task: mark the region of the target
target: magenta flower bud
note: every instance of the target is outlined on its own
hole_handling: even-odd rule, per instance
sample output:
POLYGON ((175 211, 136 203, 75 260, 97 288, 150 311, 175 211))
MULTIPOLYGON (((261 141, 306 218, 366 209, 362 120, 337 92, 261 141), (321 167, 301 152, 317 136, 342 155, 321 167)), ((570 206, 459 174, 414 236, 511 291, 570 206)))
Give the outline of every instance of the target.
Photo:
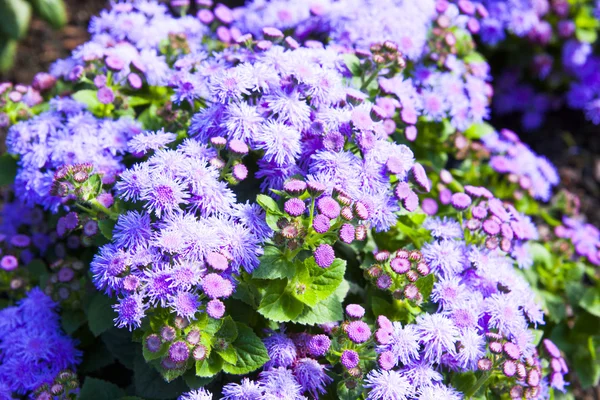
POLYGON ((296 196, 298 196, 304 193, 307 187, 307 183, 298 179, 292 179, 287 181, 284 185, 284 190, 291 195, 296 196))
POLYGON ((426 173, 422 165, 418 163, 415 163, 411 171, 412 172, 412 176, 415 181, 424 191, 429 192, 431 189, 431 183, 428 178, 426 173))
POLYGON ((241 45, 242 44, 248 43, 251 44, 253 38, 252 34, 249 33, 238 36, 235 40, 236 43, 241 45))
POLYGON ((363 202, 359 201, 354 204, 354 210, 358 219, 363 220, 363 221, 368 219, 370 214, 368 208, 363 202))
POLYGON ((16 257, 12 255, 4 255, 0 261, 0 268, 1 268, 6 271, 11 271, 17 268, 18 266, 18 261, 16 257))
POLYGON ((223 302, 217 299, 213 299, 207 303, 206 309, 207 313, 210 317, 214 319, 218 319, 222 318, 225 312, 225 306, 223 302))
POLYGON ((111 193, 101 193, 101 194, 97 196, 97 201, 103 206, 107 208, 110 208, 114 203, 114 199, 111 193))
POLYGON ((57 275, 58 281, 61 282, 68 282, 72 280, 75 274, 73 270, 72 269, 67 267, 62 267, 59 271, 57 275))
POLYGON ((284 38, 284 34, 278 29, 274 27, 264 27, 262 30, 263 35, 267 40, 274 41, 278 41, 284 38))
POLYGON ((543 339, 543 344, 545 349, 549 355, 555 358, 560 358, 561 354, 559 349, 552 341, 548 339, 543 339))
POLYGON ((377 278, 377 280, 376 284, 379 289, 384 290, 385 290, 391 287, 392 281, 391 277, 389 275, 383 274, 377 278))
POLYGON ((272 42, 271 42, 267 40, 261 40, 256 43, 256 49, 260 51, 265 51, 269 50, 272 46, 272 42))
POLYGON ((476 34, 480 32, 481 26, 478 20, 474 18, 470 18, 467 23, 467 27, 468 29, 471 33, 476 34))
POLYGON ((196 16, 202 24, 208 25, 212 23, 214 19, 214 15, 210 10, 206 9, 202 9, 197 12, 196 16))
POLYGON ((308 186, 308 190, 312 197, 317 197, 321 195, 326 189, 326 187, 322 184, 318 182, 310 182, 306 185, 308 186))
POLYGON ((206 259, 206 263, 211 267, 216 270, 221 271, 226 271, 229 266, 227 258, 223 255, 219 253, 215 252, 211 252, 207 254, 206 259))
POLYGON ((335 219, 340 215, 341 209, 340 205, 336 200, 329 196, 320 198, 317 202, 317 207, 320 213, 331 219, 335 219))
POLYGON ((330 347, 331 343, 330 339, 327 335, 321 334, 313 336, 310 340, 308 344, 308 351, 312 356, 317 357, 324 356, 328 351, 330 347))
POLYGON ((428 264, 424 262, 419 262, 416 269, 419 274, 423 276, 424 276, 430 273, 430 268, 428 264))
POLYGON ((170 347, 168 351, 169 357, 170 360, 176 363, 180 363, 187 360, 189 356, 189 351, 188 347, 186 343, 182 341, 174 342, 170 347))
POLYGON ((452 206, 456 209, 460 211, 467 209, 471 204, 472 200, 471 199, 467 194, 463 193, 455 193, 454 195, 453 193, 451 200, 452 206))
POLYGON ((466 224, 467 229, 472 230, 470 231, 475 231, 481 228, 481 221, 480 221, 476 219, 469 219, 466 224))
POLYGON ((488 371, 490 370, 492 366, 492 362, 490 359, 486 358, 481 358, 483 359, 478 360, 477 365, 479 370, 484 371, 488 371))
POLYGON ((345 220, 350 221, 354 218, 354 215, 351 208, 347 206, 341 208, 341 215, 345 220))
POLYGON ((485 218, 487 215, 487 210, 483 207, 479 205, 472 208, 472 213, 473 217, 480 220, 485 218))
POLYGON ((366 239, 368 231, 367 232, 367 227, 364 225, 358 225, 356 228, 355 235, 355 239, 359 241, 362 241, 366 239))
POLYGON ((143 86, 143 82, 141 77, 138 74, 134 73, 130 73, 127 78, 129 84, 132 88, 137 90, 141 88, 143 86))
POLYGON ((193 346, 197 345, 200 341, 200 332, 198 329, 194 328, 195 329, 190 330, 186 336, 186 340, 189 344, 193 346))
POLYGON ((409 284, 404 288, 403 293, 406 298, 410 300, 413 300, 417 298, 419 294, 419 291, 417 287, 413 284, 409 284))
POLYGON ((357 304, 350 304, 346 306, 346 312, 350 317, 355 318, 361 318, 363 317, 365 313, 365 309, 361 306, 357 304))
POLYGON ((113 70, 118 71, 122 70, 125 66, 125 62, 119 57, 111 55, 112 56, 107 56, 105 60, 107 67, 113 70))
POLYGON ((511 360, 508 360, 504 362, 503 367, 503 372, 507 377, 511 377, 515 375, 517 371, 517 366, 515 362, 511 360))
POLYGON ((50 74, 45 72, 38 72, 34 77, 32 83, 32 87, 37 90, 41 92, 45 91, 52 88, 56 82, 56 78, 50 74))
POLYGON ((418 208, 419 204, 419 200, 417 195, 411 190, 407 197, 403 200, 403 205, 406 210, 410 212, 414 211, 418 208))
POLYGON ((236 139, 232 139, 229 143, 229 148, 234 154, 239 155, 245 155, 249 153, 249 149, 248 145, 244 142, 240 140, 236 139))
POLYGON ((355 238, 356 231, 353 225, 346 223, 347 224, 343 224, 340 230, 339 235, 341 241, 345 243, 349 244, 353 242, 355 238))
POLYGON ((176 335, 176 332, 174 328, 170 326, 164 326, 161 330, 160 335, 161 333, 161 338, 163 342, 169 342, 175 339, 176 335))
POLYGON ((331 245, 327 244, 320 244, 314 252, 315 261, 318 266, 322 268, 326 268, 330 266, 333 262, 335 258, 335 254, 333 249, 331 245))
POLYGON ((146 338, 145 343, 147 350, 152 353, 155 353, 159 351, 161 346, 161 340, 158 335, 154 334, 151 334, 146 338))
POLYGON ((98 90, 97 95, 98 101, 103 104, 111 104, 114 100, 115 96, 114 93, 111 88, 107 87, 103 87, 98 90))
POLYGON ((216 31, 216 35, 219 40, 225 43, 230 43, 232 38, 230 30, 227 27, 223 26, 219 26, 216 31))
POLYGON ((521 354, 520 350, 519 350, 518 346, 511 342, 508 342, 504 344, 503 349, 507 356, 514 360, 518 360, 520 358, 521 354))
POLYGON ((536 369, 532 369, 529 373, 527 377, 527 384, 533 387, 537 387, 539 385, 541 377, 539 371, 536 369))
POLYGON ((385 351, 379 355, 378 359, 378 363, 382 370, 391 370, 395 366, 397 362, 397 358, 392 351, 385 351))
POLYGON ((193 358, 197 361, 201 361, 205 359, 207 354, 207 349, 204 345, 200 344, 199 343, 194 349, 192 353, 193 358))
POLYGON ((344 350, 342 354, 340 359, 341 363, 346 369, 350 369, 354 368, 358 366, 360 360, 359 356, 357 352, 353 350, 344 350))
POLYGON ((482 225, 484 232, 491 236, 493 236, 497 235, 500 231, 500 226, 495 220, 490 218, 490 219, 485 220, 482 225))
POLYGON ((318 233, 322 234, 328 231, 330 227, 330 219, 325 216, 320 214, 315 217, 313 221, 313 229, 318 233))
POLYGON ((411 189, 409 184, 405 182, 399 182, 395 189, 395 193, 396 197, 400 200, 404 200, 412 193, 412 189, 411 189))
POLYGON ((447 0, 438 0, 436 3, 436 11, 440 14, 442 14, 448 9, 449 3, 447 0))
POLYGON ((358 105, 364 102, 365 101, 367 96, 362 92, 356 89, 350 88, 346 90, 346 98, 349 103, 354 105, 358 105))
POLYGON ((83 75, 84 73, 84 69, 81 65, 77 65, 69 72, 68 76, 68 80, 72 81, 76 81, 80 79, 83 75))
POLYGON ((233 13, 231 9, 223 4, 219 3, 214 9, 214 14, 216 18, 224 24, 228 25, 232 23, 234 19, 233 13))
POLYGON ((31 239, 27 235, 23 234, 17 234, 13 236, 12 236, 10 240, 10 242, 13 246, 17 247, 22 248, 28 247, 31 243, 31 239))
POLYGON ((83 227, 83 232, 85 236, 90 237, 96 235, 98 231, 98 226, 96 221, 92 220, 91 220, 87 222, 86 222, 83 227))
POLYGON ((284 42, 286 46, 287 47, 292 50, 298 49, 300 46, 300 45, 296 40, 289 36, 285 38, 284 42))
POLYGON ((371 331, 369 327, 365 322, 361 321, 353 321, 345 326, 345 330, 350 340, 355 343, 359 344, 368 341, 371 336, 371 331))
POLYGON ((238 181, 242 181, 247 178, 248 174, 248 170, 246 166, 240 163, 233 166, 232 173, 233 177, 238 181))
POLYGON ((306 206, 304 202, 298 198, 291 198, 284 203, 284 210, 290 215, 296 217, 302 215, 306 209, 306 206))
POLYGON ((401 258, 397 257, 390 262, 390 266, 394 272, 398 273, 399 274, 404 274, 410 270, 411 266, 411 264, 409 260, 405 258, 401 258))
POLYGON ((435 215, 438 211, 438 205, 437 203, 434 199, 428 198, 424 199, 423 200, 421 206, 424 213, 430 216, 431 216, 435 215))

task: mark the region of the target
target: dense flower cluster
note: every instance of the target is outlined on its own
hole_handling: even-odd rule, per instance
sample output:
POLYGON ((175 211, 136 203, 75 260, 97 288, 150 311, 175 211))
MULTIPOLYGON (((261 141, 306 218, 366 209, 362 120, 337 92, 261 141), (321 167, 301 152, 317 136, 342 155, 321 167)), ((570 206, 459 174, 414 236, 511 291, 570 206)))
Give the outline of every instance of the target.
POLYGON ((55 99, 50 102, 51 109, 29 120, 23 121, 11 127, 7 139, 8 152, 20 156, 19 170, 15 183, 15 193, 27 206, 40 205, 56 213, 61 203, 61 198, 51 194, 51 187, 54 181, 55 174, 61 166, 85 163, 90 163, 96 172, 103 174, 103 180, 107 183, 114 182, 118 174, 123 170, 122 157, 127 150, 127 142, 140 132, 140 127, 133 119, 127 118, 116 120, 109 119, 99 120, 86 110, 84 105, 70 99, 55 99))
POLYGON ((76 344, 70 337, 64 335, 61 330, 59 316, 56 309, 58 305, 37 288, 30 291, 25 298, 21 300, 17 306, 7 307, 0 311, 0 329, 2 338, 0 342, 0 354, 2 358, 2 363, 0 367, 0 392, 3 398, 12 398, 11 393, 24 394, 34 391, 46 384, 51 384, 62 370, 73 368, 80 362, 81 352, 75 348, 76 344))
MULTIPOLYGON (((483 395, 520 399, 546 399, 568 389, 568 364, 586 357, 563 353, 548 337, 587 353, 592 336, 573 320, 572 307, 587 307, 589 317, 597 314, 594 288, 585 285, 583 262, 598 264, 599 231, 567 213, 552 192, 560 180, 552 163, 532 151, 513 131, 492 129, 486 123, 493 94, 489 64, 476 50, 476 36, 488 45, 500 45, 509 33, 539 43, 546 41, 548 15, 559 12, 557 2, 532 1, 284 0, 255 0, 235 10, 209 0, 171 1, 172 17, 167 6, 154 1, 115 2, 90 23, 91 40, 38 76, 31 87, 0 85, 0 129, 8 128, 7 150, 0 163, 16 167, 15 197, 3 201, 0 282, 15 302, 35 284, 23 300, 0 311, 0 396, 75 397, 78 385, 73 371, 82 355, 75 345, 91 356, 77 372, 83 378, 82 393, 102 389, 118 398, 126 393, 114 384, 94 378, 116 359, 120 368, 133 369, 132 389, 138 397, 241 400, 345 398, 374 400, 457 399, 483 395), (559 311, 564 297, 572 311, 559 311), (578 277, 565 284, 565 272, 578 277)), ((589 59, 585 46, 564 45, 564 58, 575 72, 589 59)))

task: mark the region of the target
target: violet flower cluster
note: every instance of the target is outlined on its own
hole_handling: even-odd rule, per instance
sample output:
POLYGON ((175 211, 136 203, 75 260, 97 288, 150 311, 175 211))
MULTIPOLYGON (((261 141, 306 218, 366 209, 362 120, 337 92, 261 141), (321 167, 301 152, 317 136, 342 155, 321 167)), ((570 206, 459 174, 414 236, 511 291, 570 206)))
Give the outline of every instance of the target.
MULTIPOLYGON (((47 384, 51 384, 62 370, 75 368, 81 359, 81 353, 76 347, 76 342, 62 333, 59 316, 57 312, 57 304, 37 288, 32 290, 15 306, 5 308, 0 311, 0 329, 2 338, 0 342, 0 354, 2 361, 0 368, 0 393, 3 398, 12 399, 12 393, 19 395, 25 395, 47 384)), ((66 387, 56 388, 57 395, 77 387, 77 380, 72 388, 72 378, 66 387)))

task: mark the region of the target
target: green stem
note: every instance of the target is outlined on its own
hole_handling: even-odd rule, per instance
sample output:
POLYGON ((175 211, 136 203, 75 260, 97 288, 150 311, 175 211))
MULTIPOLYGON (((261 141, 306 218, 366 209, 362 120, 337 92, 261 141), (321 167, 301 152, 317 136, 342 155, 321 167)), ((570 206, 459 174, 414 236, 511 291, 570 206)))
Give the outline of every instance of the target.
POLYGON ((92 210, 96 212, 96 213, 100 212, 105 214, 111 219, 116 221, 118 219, 119 215, 118 213, 114 212, 106 207, 99 203, 97 199, 93 199, 88 202, 92 206, 92 210))
POLYGON ((487 381, 490 377, 491 375, 491 371, 485 371, 476 382, 470 389, 470 390, 465 393, 465 398, 469 399, 473 398, 471 397, 476 394, 487 381))

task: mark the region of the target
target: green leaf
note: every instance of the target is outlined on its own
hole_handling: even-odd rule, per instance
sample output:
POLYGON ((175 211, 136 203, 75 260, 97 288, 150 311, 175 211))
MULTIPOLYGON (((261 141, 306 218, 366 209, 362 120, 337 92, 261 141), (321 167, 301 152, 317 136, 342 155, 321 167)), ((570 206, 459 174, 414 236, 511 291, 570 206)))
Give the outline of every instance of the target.
POLYGON ((112 240, 112 234, 115 224, 116 226, 116 221, 115 221, 111 219, 103 219, 105 220, 100 220, 98 221, 98 225, 99 229, 103 236, 109 240, 112 240))
POLYGON ((80 366, 80 371, 85 374, 96 371, 109 365, 113 363, 115 359, 114 358, 111 353, 106 347, 102 341, 95 341, 92 346, 86 347, 83 353, 83 358, 82 362, 80 366))
POLYGON ((31 6, 26 0, 0 0, 0 15, 1 17, 0 30, 12 39, 20 39, 24 37, 28 30, 31 18, 32 11, 31 6))
POLYGON ((212 377, 208 378, 199 377, 195 375, 195 371, 193 369, 189 369, 183 376, 184 380, 187 385, 191 389, 198 389, 205 386, 210 383, 213 379, 212 377))
POLYGON ((64 312, 61 316, 61 325, 66 334, 69 335, 73 334, 76 330, 86 322, 86 318, 85 314, 81 311, 77 310, 78 311, 68 311, 64 312))
MULTIPOLYGON (((137 351, 133 360, 134 367, 133 383, 135 388, 135 395, 147 400, 155 400, 172 399, 177 397, 183 393, 189 391, 188 387, 181 378, 169 383, 166 382, 156 369, 146 363, 140 351, 137 351)), ((82 400, 85 398, 81 397, 82 400)))
POLYGON ((97 97, 97 90, 86 89, 85 90, 81 90, 74 93, 71 97, 75 100, 86 105, 89 110, 92 111, 100 109, 102 106, 97 97))
POLYGON ((459 374, 454 374, 451 380, 452 386, 458 390, 458 391, 463 392, 467 391, 472 388, 475 384, 477 380, 476 375, 472 372, 465 373, 459 374))
POLYGON ((235 299, 240 300, 255 309, 259 307, 261 294, 252 282, 241 281, 236 287, 236 290, 232 297, 235 299))
POLYGON ((584 294, 579 303, 581 307, 591 314, 597 317, 600 317, 600 290, 597 288, 587 288, 584 293, 584 294))
POLYGON ((261 194, 258 194, 256 200, 261 207, 267 211, 275 214, 282 215, 283 215, 274 199, 273 199, 269 196, 261 194))
POLYGON ((217 331, 216 336, 217 337, 224 340, 228 343, 232 343, 237 338, 238 334, 236 324, 231 317, 232 316, 227 316, 222 320, 222 324, 219 330, 217 331))
MULTIPOLYGON (((16 56, 18 44, 17 40, 11 39, 7 37, 0 31, 0 72, 6 72, 12 68, 16 56)), ((1 171, 0 175, 4 175, 1 171)))
POLYGON ((53 28, 58 29, 62 28, 67 22, 67 14, 65 5, 62 0, 30 0, 32 4, 37 15, 50 24, 53 28))
POLYGON ((229 345, 222 349, 218 348, 215 348, 215 351, 220 355, 224 362, 229 364, 233 364, 235 365, 237 361, 237 353, 235 349, 235 348, 230 345, 229 345))
POLYGON ((215 375, 222 370, 223 366, 223 360, 217 353, 212 353, 209 358, 201 361, 196 361, 196 375, 200 377, 211 377, 215 375))
POLYGON ((294 320, 302 311, 304 307, 303 303, 297 299, 290 293, 287 290, 287 283, 283 280, 274 280, 269 284, 261 301, 258 311, 263 316, 276 322, 286 322, 294 320))
POLYGON ((132 341, 132 333, 125 329, 120 329, 113 327, 101 335, 101 338, 106 347, 117 360, 126 367, 130 369, 134 369, 134 360, 137 352, 141 352, 139 344, 132 341))
POLYGON ((326 268, 322 268, 317 265, 313 256, 306 259, 304 263, 299 265, 298 270, 294 279, 291 283, 291 292, 294 297, 311 307, 315 306, 318 302, 326 299, 334 293, 343 280, 345 271, 346 261, 336 258, 330 267, 326 268))
POLYGON ((530 241, 528 244, 529 249, 529 253, 533 258, 534 261, 542 264, 547 267, 550 267, 552 264, 552 255, 546 247, 540 243, 530 241))
POLYGON ((575 34, 577 38, 580 42, 590 43, 594 43, 597 39, 597 33, 594 29, 577 28, 575 32, 575 34))
POLYGON ((9 154, 3 154, 0 158, 0 186, 4 186, 9 185, 13 183, 16 176, 17 170, 17 161, 14 157, 9 154))
POLYGON ((480 139, 485 136, 496 131, 491 125, 485 122, 481 122, 483 123, 475 124, 471 125, 465 132, 465 136, 470 139, 474 140, 475 139, 480 139))
POLYGON ((294 276, 296 268, 292 262, 286 260, 282 252, 274 246, 265 246, 264 253, 259 259, 261 264, 252 272, 252 277, 258 279, 275 279, 286 278, 290 279, 294 276))
POLYGON ((359 383, 356 388, 350 389, 347 388, 345 382, 339 382, 337 388, 337 398, 341 400, 356 400, 361 398, 362 392, 362 387, 359 383))
POLYGON ((338 287, 334 294, 325 300, 320 302, 315 306, 311 308, 306 306, 303 311, 294 322, 307 325, 313 325, 339 321, 343 319, 343 311, 342 304, 350 285, 344 280, 338 287))
POLYGON ((428 299, 433 289, 434 284, 435 282, 435 278, 433 274, 429 274, 425 276, 420 278, 415 282, 415 286, 418 288, 424 299, 428 299))
POLYGON ((579 351, 573 359, 572 363, 576 372, 576 375, 584 389, 597 385, 600 380, 600 363, 591 356, 588 351, 579 351))
POLYGON ((344 62, 350 71, 354 76, 360 76, 362 72, 361 63, 359 58, 354 54, 352 54, 348 53, 343 55, 344 62))
POLYGON ((235 364, 224 364, 223 369, 226 373, 239 375, 246 374, 256 370, 265 364, 269 359, 267 351, 262 341, 254 332, 251 328, 244 324, 236 323, 239 334, 233 345, 237 353, 237 360, 235 364))
POLYGON ((96 337, 114 326, 113 320, 116 314, 112 308, 113 303, 112 299, 105 295, 98 292, 93 297, 87 310, 88 324, 91 331, 96 337))
POLYGON ((124 391, 115 384, 99 379, 90 377, 86 377, 80 392, 79 398, 87 400, 113 400, 124 396, 124 391))

